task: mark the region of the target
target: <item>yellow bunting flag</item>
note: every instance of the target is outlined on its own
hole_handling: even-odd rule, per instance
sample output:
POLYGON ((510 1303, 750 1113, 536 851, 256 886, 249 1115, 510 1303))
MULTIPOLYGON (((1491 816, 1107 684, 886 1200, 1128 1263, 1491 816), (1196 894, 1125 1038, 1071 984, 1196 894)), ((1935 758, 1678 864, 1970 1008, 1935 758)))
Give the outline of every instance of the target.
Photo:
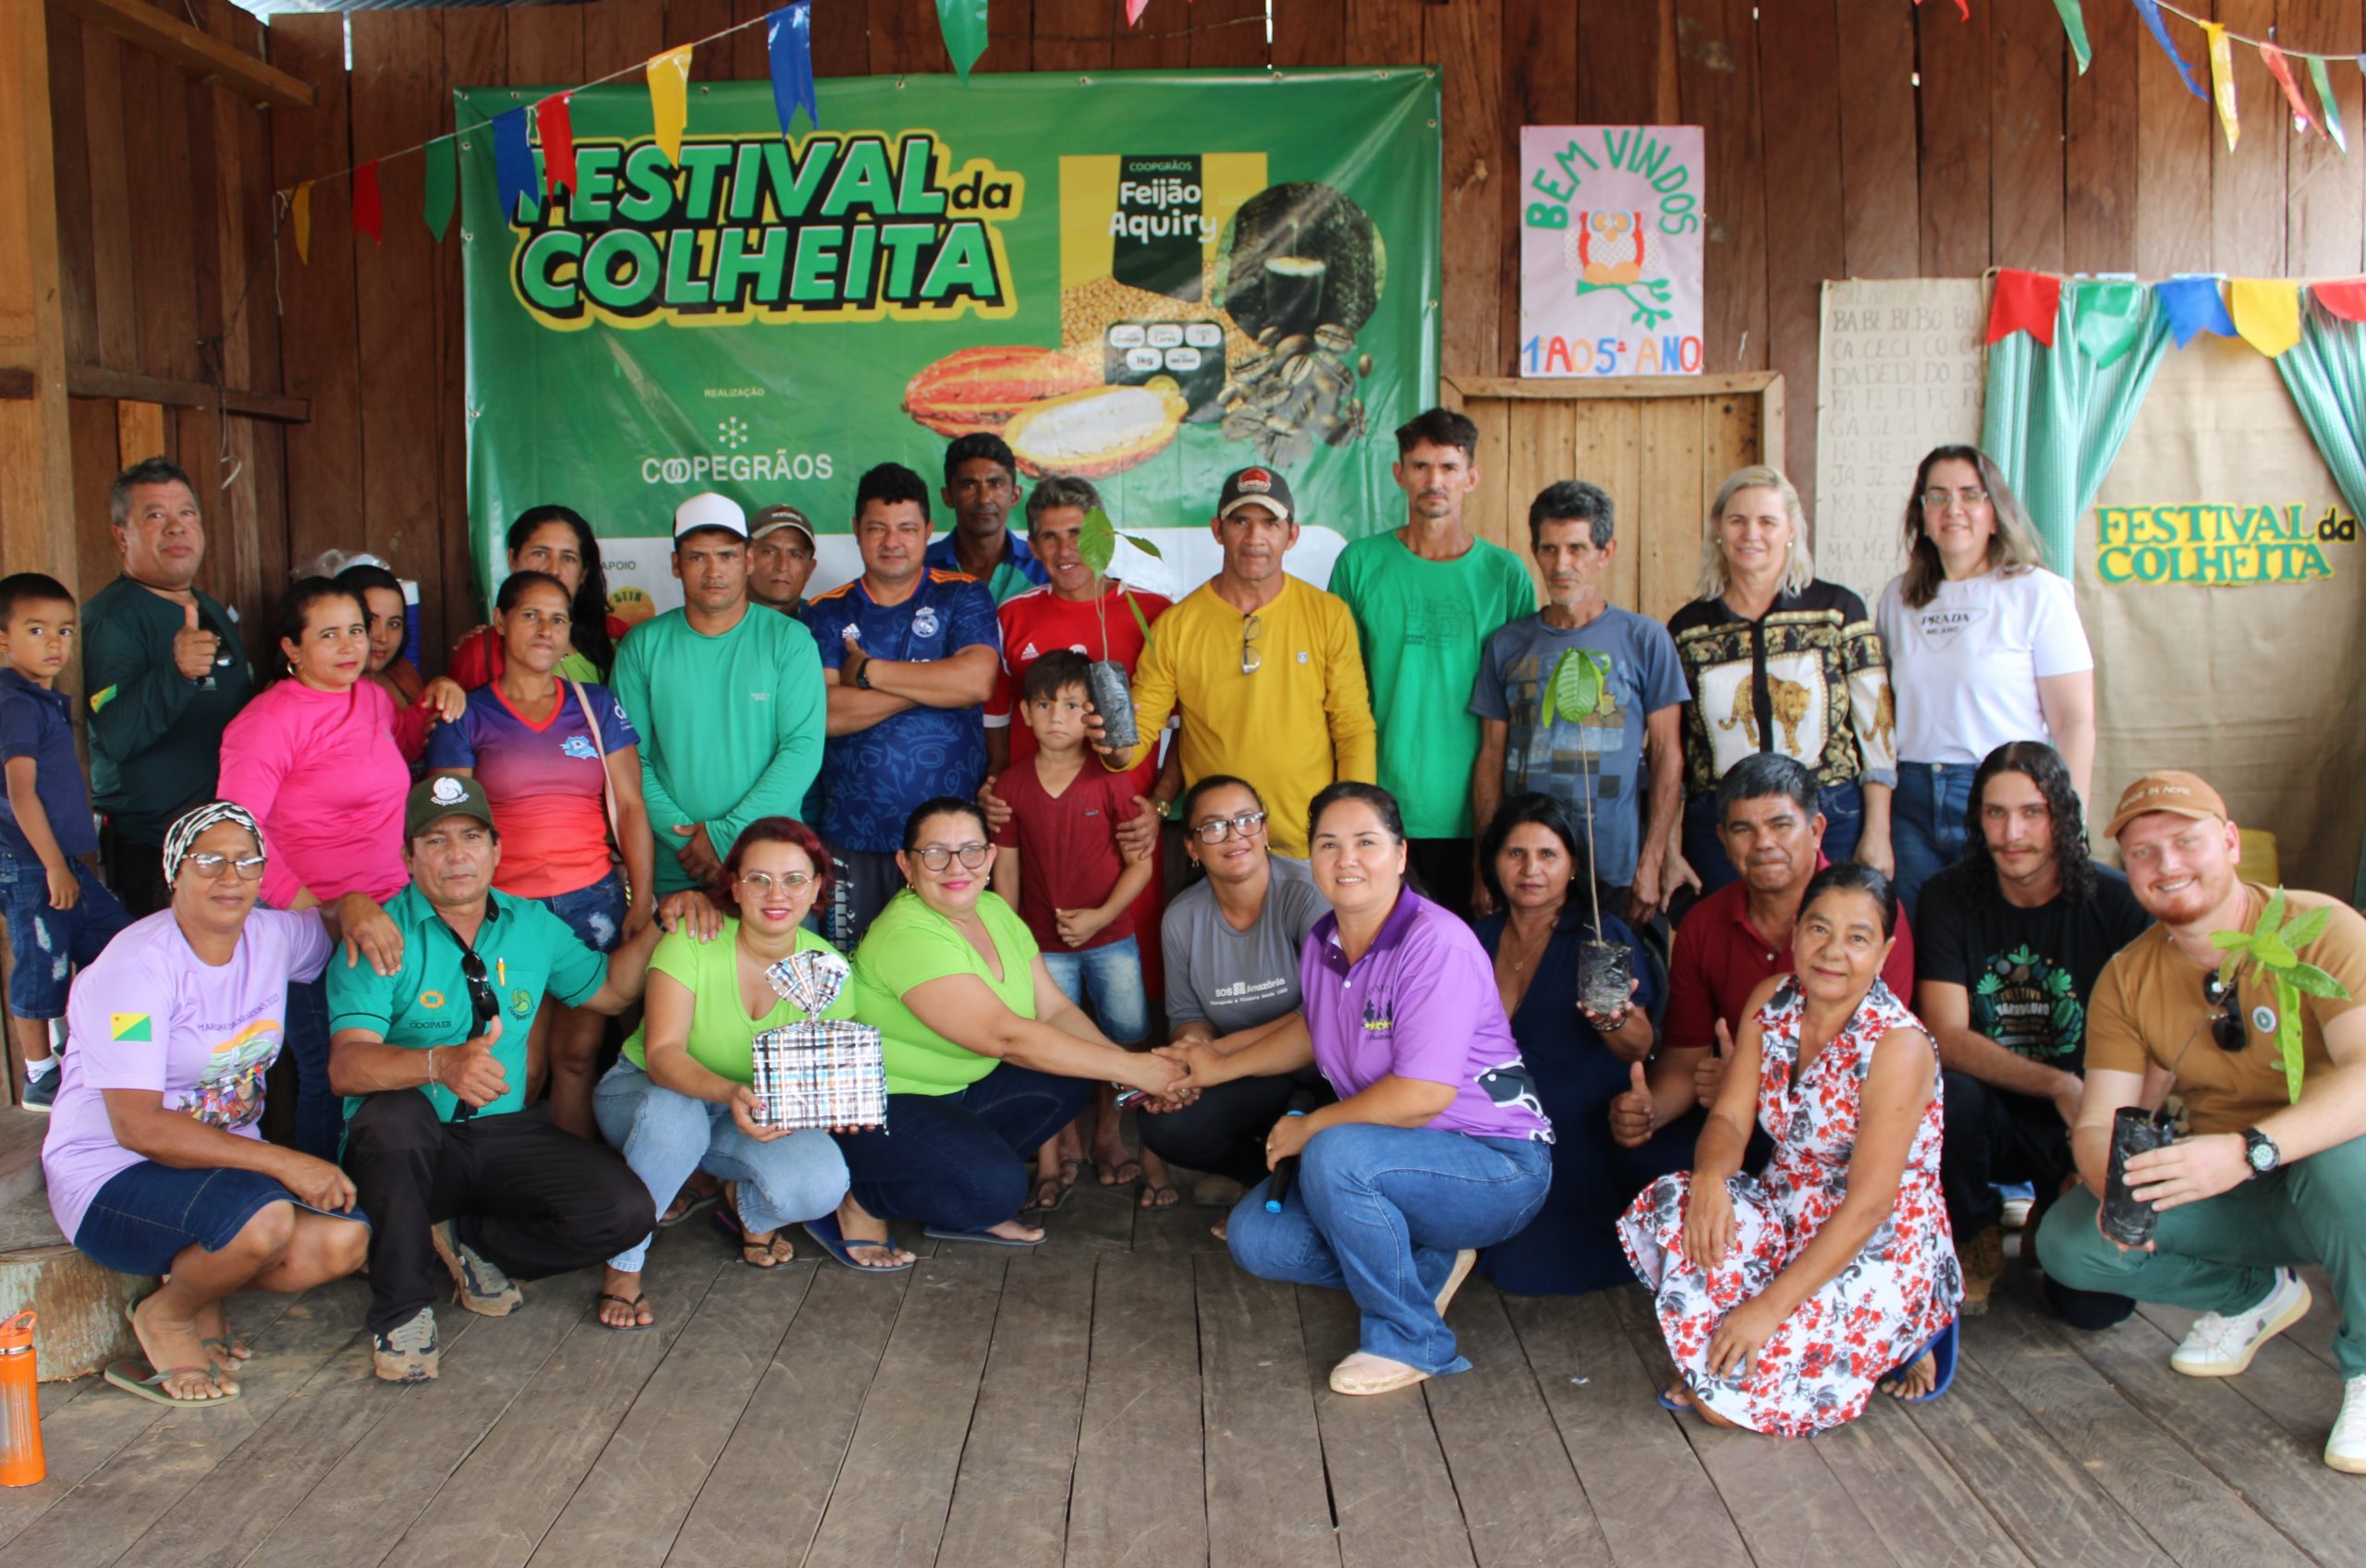
POLYGON ((307 181, 299 185, 293 192, 290 212, 295 241, 300 261, 308 263, 311 231, 310 199, 312 182, 307 181))
POLYGON ((2229 281, 2228 300, 2232 319, 2239 336, 2272 359, 2298 345, 2300 335, 2299 286, 2292 282, 2275 279, 2237 279, 2229 281))
POLYGON ((2228 149, 2235 149, 2239 137, 2236 89, 2232 69, 2231 45, 2224 27, 2214 23, 2200 23, 2206 36, 2214 98, 2228 149))
POLYGON ((694 46, 685 45, 650 59, 646 70, 657 143, 669 164, 678 166, 680 144, 687 117, 687 84, 694 46))

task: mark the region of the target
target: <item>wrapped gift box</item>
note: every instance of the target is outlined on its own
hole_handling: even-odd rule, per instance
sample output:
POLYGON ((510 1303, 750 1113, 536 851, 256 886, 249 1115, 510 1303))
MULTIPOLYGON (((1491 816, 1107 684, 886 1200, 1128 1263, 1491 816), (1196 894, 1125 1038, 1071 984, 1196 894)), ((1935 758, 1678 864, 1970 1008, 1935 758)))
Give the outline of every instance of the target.
POLYGON ((882 1037, 877 1027, 848 1020, 818 1020, 789 1025, 758 1033, 753 1039, 753 1088, 764 1102, 763 1125, 791 1130, 884 1126, 887 1116, 882 1037))

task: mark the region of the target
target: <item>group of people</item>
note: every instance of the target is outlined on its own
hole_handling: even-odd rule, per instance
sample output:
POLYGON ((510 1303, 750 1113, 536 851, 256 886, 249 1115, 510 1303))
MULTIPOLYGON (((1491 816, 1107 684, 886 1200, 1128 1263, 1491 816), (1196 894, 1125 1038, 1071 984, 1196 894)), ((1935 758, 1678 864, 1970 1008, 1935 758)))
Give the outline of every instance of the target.
POLYGON ((1323 590, 1286 569, 1304 519, 1281 471, 1243 468, 1215 498, 1216 575, 1176 602, 1106 575, 1086 546, 1104 500, 1084 478, 1020 479, 997 436, 957 438, 937 491, 898 464, 862 474, 849 517, 861 575, 811 595, 817 536, 804 512, 694 495, 672 519, 682 607, 627 630, 612 616, 594 529, 561 504, 517 519, 493 614, 431 681, 401 656, 401 586, 379 566, 290 586, 260 691, 233 613, 198 590, 204 527, 186 476, 159 459, 127 471, 111 497, 124 574, 83 607, 91 775, 85 790, 57 678, 78 607, 47 577, 0 579, 0 851, 17 1046, 55 1113, 44 1155, 60 1227, 103 1264, 166 1280, 134 1315, 146 1360, 109 1378, 174 1404, 234 1398, 247 1347, 220 1316, 225 1295, 368 1271, 375 1369, 394 1381, 436 1375, 438 1269, 469 1311, 512 1310, 520 1282, 603 1262, 598 1320, 623 1332, 658 1321, 640 1270, 653 1230, 710 1208, 748 1267, 779 1267, 799 1232, 849 1270, 909 1270, 894 1224, 978 1246, 1036 1246, 1088 1162, 1150 1209, 1180 1202, 1177 1168, 1239 1185, 1220 1229, 1242 1267, 1352 1294, 1364 1328, 1332 1387, 1372 1394, 1464 1368, 1446 1308, 1474 1268, 1512 1293, 1577 1293, 1642 1279, 1680 1374, 1662 1401, 1711 1421, 1797 1435, 1945 1388, 1958 1314, 1982 1309, 2004 1268, 2005 1184, 2024 1183, 2046 1300, 2074 1324, 2105 1327, 2148 1298, 2201 1312, 2173 1364, 2226 1376, 2309 1306, 2294 1263, 2323 1263, 2343 1300, 2344 1413, 2327 1463, 2366 1470, 2365 1260, 2346 1183, 2366 1117, 2352 997, 2366 988, 2366 922, 2333 901, 2241 883, 2226 806, 2189 773, 2140 779, 2109 820, 2126 875, 2089 853, 2094 667, 2071 597, 1987 456, 1947 446, 1922 460, 1901 526, 1909 564, 1874 609, 1813 574, 1797 492, 1772 468, 1735 472, 1704 519, 1699 595, 1665 626, 1611 603, 1616 507, 1594 484, 1556 482, 1529 505, 1530 563, 1470 533, 1477 429, 1436 408, 1396 432, 1406 520, 1350 543, 1323 590), (884 1124, 782 1132, 755 1089, 754 1037, 816 1017, 870 1024, 884 1042, 884 1124), (2120 1249, 2095 1227, 2115 1112, 2174 1097, 2191 1133, 2128 1166, 2162 1220, 2150 1249, 2120 1249), (2305 1072, 2288 1096, 2273 991, 2211 941, 2291 913, 2288 948, 2333 982, 2301 993, 2305 1072), (801 951, 848 972, 811 1015, 774 978, 801 951), (261 1138, 264 1074, 285 1050, 296 1071, 287 1145, 261 1138), (611 1063, 609 1018, 640 1014, 611 1063))

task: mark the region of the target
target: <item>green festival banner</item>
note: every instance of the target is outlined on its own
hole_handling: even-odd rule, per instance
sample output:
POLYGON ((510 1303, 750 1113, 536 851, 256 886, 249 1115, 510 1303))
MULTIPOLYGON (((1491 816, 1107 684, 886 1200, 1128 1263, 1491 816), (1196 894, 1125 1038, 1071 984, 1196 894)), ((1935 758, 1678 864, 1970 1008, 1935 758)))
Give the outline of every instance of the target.
POLYGON ((1120 529, 1158 543, 1161 562, 1135 554, 1118 568, 1152 588, 1188 588, 1215 565, 1206 527, 1224 474, 1260 462, 1287 474, 1309 531, 1289 565, 1318 582, 1346 541, 1402 520, 1387 432, 1433 401, 1436 383, 1441 143, 1435 72, 1419 67, 1267 73, 1005 74, 822 80, 818 128, 784 139, 768 82, 696 84, 676 164, 657 145, 648 91, 639 84, 583 89, 569 99, 575 186, 550 191, 540 169, 506 215, 498 141, 510 139, 510 186, 520 188, 524 121, 489 122, 543 97, 538 88, 457 89, 468 359, 468 484, 481 590, 497 579, 506 525, 531 504, 563 502, 588 517, 602 538, 616 611, 631 621, 680 602, 667 566, 669 517, 683 497, 714 489, 749 506, 794 504, 824 533, 817 589, 859 572, 848 532, 856 480, 873 463, 901 461, 936 485, 947 441, 970 430, 1000 432, 1031 479, 1063 472, 1092 478, 1120 529))

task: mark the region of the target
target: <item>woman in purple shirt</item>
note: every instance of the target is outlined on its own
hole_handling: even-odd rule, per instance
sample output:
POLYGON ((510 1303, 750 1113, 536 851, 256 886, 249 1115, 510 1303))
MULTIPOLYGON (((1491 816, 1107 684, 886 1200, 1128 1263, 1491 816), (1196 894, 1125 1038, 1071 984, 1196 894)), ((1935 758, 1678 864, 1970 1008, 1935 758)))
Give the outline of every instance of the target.
POLYGON ((1189 1066, 1194 1089, 1246 1076, 1288 1073, 1312 1063, 1340 1097, 1337 1103, 1282 1117, 1265 1139, 1268 1169, 1294 1161, 1297 1176, 1277 1213, 1268 1209, 1274 1177, 1247 1193, 1226 1222, 1234 1259, 1260 1277, 1348 1289, 1362 1312, 1360 1349, 1333 1369, 1329 1385, 1340 1394, 1374 1394, 1469 1368, 1442 1314, 1482 1248, 1518 1234, 1543 1204, 1549 1187, 1551 1130, 1511 1033, 1484 950, 1457 916, 1406 887, 1407 846, 1396 801, 1372 784, 1339 782, 1318 793, 1310 808, 1311 873, 1334 912, 1315 923, 1300 958, 1303 1019, 1226 1053, 1225 1041, 1166 1048, 1189 1066))

